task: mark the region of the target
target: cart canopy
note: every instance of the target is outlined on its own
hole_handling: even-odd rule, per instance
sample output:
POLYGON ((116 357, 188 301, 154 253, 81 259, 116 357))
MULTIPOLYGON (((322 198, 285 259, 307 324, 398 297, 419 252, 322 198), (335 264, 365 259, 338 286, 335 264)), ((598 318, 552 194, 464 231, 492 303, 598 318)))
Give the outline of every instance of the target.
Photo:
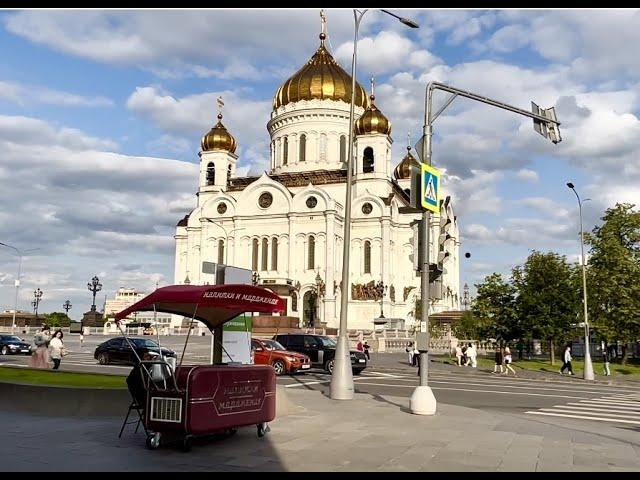
POLYGON ((284 311, 284 300, 270 290, 260 287, 243 284, 226 284, 222 285, 206 285, 202 286, 182 285, 173 285, 160 288, 124 310, 116 314, 116 323, 137 311, 158 311, 192 317, 202 322, 211 330, 245 312, 275 313, 284 311))

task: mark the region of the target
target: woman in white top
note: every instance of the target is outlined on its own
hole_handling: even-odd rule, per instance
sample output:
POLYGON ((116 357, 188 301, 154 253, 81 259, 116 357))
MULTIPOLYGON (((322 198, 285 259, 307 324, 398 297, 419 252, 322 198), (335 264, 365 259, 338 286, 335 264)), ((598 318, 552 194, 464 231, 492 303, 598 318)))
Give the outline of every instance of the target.
POLYGON ((563 374, 565 369, 568 369, 569 375, 574 375, 572 368, 571 361, 572 359, 570 351, 571 351, 571 347, 567 346, 564 353, 563 358, 563 362, 564 362, 560 370, 560 374, 563 374))
POLYGON ((510 350, 509 347, 505 347, 504 354, 504 362, 506 369, 504 373, 504 374, 508 376, 508 372, 510 371, 515 375, 513 376, 517 376, 515 371, 512 367, 511 365, 513 360, 512 359, 512 355, 510 350))
POLYGON ((63 333, 61 330, 57 330, 54 334, 53 338, 49 341, 50 356, 54 364, 53 369, 56 370, 59 368, 62 356, 66 354, 64 346, 62 339, 63 337, 63 333))

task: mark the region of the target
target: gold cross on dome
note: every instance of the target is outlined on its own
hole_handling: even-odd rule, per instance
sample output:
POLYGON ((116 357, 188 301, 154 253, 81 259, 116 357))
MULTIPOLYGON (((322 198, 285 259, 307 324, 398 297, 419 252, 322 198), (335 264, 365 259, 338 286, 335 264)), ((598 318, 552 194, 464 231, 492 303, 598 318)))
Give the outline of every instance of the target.
POLYGON ((218 114, 220 117, 222 114, 222 110, 224 106, 224 103, 221 95, 217 98, 218 114))
POLYGON ((374 95, 375 82, 375 78, 372 76, 370 80, 371 86, 371 95, 374 96, 375 94, 374 95))
POLYGON ((321 33, 326 35, 326 17, 323 9, 320 10, 321 24, 321 33))

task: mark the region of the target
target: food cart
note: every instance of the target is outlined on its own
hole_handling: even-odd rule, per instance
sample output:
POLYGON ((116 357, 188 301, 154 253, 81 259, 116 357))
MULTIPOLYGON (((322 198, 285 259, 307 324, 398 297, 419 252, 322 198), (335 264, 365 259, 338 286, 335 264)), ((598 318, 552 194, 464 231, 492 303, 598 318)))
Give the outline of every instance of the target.
MULTIPOLYGON (((238 364, 190 365, 182 364, 192 328, 189 328, 180 360, 175 367, 163 359, 155 360, 138 359, 139 377, 142 383, 140 390, 142 398, 138 403, 141 410, 141 420, 147 432, 147 448, 156 449, 162 443, 181 441, 185 450, 189 450, 194 437, 235 431, 238 427, 253 425, 257 427, 257 433, 261 438, 268 430, 267 423, 275 419, 276 385, 275 371, 271 366, 238 364)), ((212 331, 220 332, 222 324, 245 312, 275 313, 284 311, 284 300, 270 290, 260 287, 242 284, 225 284, 200 286, 176 285, 160 288, 116 315, 116 321, 120 327, 121 320, 136 311, 159 311, 191 317, 191 325, 196 320, 201 321, 212 331)), ((221 345, 221 337, 215 341, 221 345)))

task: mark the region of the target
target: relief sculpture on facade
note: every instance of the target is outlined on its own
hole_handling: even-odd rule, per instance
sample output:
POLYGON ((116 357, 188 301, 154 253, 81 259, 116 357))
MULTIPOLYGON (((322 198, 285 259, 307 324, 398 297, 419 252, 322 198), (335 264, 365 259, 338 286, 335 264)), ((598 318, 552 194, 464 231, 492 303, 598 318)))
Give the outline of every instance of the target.
POLYGON ((373 300, 378 301, 381 299, 381 295, 375 285, 375 283, 373 280, 366 284, 352 284, 351 286, 352 300, 373 300))

